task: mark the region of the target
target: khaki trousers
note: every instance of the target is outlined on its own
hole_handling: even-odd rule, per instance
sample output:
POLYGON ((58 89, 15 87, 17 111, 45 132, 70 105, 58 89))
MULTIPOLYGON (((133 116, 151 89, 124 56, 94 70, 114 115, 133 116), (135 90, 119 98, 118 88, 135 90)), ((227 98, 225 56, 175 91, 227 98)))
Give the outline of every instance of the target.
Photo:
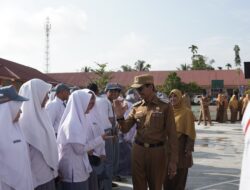
POLYGON ((147 190, 147 186, 151 190, 162 190, 166 169, 166 151, 164 146, 148 148, 146 148, 140 145, 134 144, 132 150, 132 178, 134 190, 147 190))

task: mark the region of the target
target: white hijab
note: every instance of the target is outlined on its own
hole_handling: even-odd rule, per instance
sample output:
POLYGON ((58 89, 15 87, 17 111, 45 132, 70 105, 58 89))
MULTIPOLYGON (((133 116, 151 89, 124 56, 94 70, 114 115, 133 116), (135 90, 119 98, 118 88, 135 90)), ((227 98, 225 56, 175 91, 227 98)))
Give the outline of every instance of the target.
MULTIPOLYGON (((86 116, 88 121, 88 125, 89 131, 91 134, 91 139, 88 140, 92 140, 92 139, 100 136, 104 134, 105 132, 102 126, 103 124, 103 122, 101 120, 102 117, 100 117, 100 109, 96 103, 93 108, 91 110, 86 116)), ((97 156, 103 155, 107 154, 105 152, 105 142, 102 143, 102 144, 94 149, 94 153, 93 154, 97 156)), ((88 89, 83 89, 85 92, 94 94, 94 92, 88 89)))
POLYGON ((88 93, 83 90, 75 90, 70 96, 65 110, 61 119, 60 126, 59 125, 57 140, 58 144, 64 145, 70 143, 76 143, 84 145, 86 144, 87 137, 86 136, 86 126, 87 122, 86 120, 85 113, 86 111, 91 98, 91 94, 88 93))
POLYGON ((9 186, 15 189, 26 190, 32 190, 33 188, 32 177, 29 157, 28 153, 27 144, 24 139, 22 132, 19 126, 18 122, 13 123, 13 121, 17 115, 18 112, 21 106, 21 102, 12 101, 0 104, 0 153, 0 183, 3 182, 9 186))
MULTIPOLYGON (((67 144, 72 143, 76 143, 84 145, 86 145, 87 141, 87 121, 85 113, 86 111, 92 95, 82 90, 75 90, 70 96, 61 120, 60 125, 58 130, 57 141, 59 145, 59 160, 61 159, 62 155, 62 147, 67 144)), ((87 171, 89 174, 92 170, 92 169, 90 165, 88 157, 87 152, 83 155, 83 161, 87 171)))
POLYGON ((32 79, 22 85, 20 89, 19 94, 29 99, 29 101, 23 103, 21 108, 22 112, 20 119, 20 125, 24 133, 27 142, 38 150, 42 153, 44 159, 48 165, 50 167, 54 169, 55 175, 57 175, 58 163, 58 153, 57 149, 56 138, 54 134, 54 129, 45 109, 41 106, 45 97, 49 91, 51 87, 51 85, 39 79, 32 79))

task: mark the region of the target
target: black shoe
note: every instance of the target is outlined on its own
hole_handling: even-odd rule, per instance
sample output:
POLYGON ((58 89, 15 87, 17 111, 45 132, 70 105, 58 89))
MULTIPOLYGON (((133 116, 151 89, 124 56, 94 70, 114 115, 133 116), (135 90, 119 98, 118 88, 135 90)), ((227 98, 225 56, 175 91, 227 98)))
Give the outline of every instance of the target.
POLYGON ((123 179, 119 176, 114 176, 113 179, 113 181, 121 182, 122 180, 123 179))

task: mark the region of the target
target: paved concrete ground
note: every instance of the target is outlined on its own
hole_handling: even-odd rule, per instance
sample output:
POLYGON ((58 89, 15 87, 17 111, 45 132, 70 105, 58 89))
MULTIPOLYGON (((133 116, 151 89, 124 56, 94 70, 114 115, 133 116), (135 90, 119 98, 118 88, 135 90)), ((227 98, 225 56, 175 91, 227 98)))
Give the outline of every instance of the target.
MULTIPOLYGON (((210 127, 196 124, 197 137, 195 146, 194 159, 194 165, 189 171, 188 179, 187 184, 187 190, 237 190, 239 187, 239 180, 243 148, 243 143, 244 137, 241 128, 240 123, 232 124, 228 123, 224 124, 215 123, 214 121, 214 125, 210 127)), ((128 181, 125 183, 120 183, 120 190, 129 190, 133 189, 131 182, 131 178, 127 178, 128 181)))

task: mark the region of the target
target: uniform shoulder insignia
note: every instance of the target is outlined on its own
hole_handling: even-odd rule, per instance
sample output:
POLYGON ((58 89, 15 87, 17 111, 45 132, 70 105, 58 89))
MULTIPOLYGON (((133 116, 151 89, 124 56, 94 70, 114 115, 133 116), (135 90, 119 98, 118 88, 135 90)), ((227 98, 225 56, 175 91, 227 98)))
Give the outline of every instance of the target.
POLYGON ((168 99, 161 99, 159 98, 160 101, 167 104, 170 103, 168 99))
POLYGON ((139 101, 135 103, 131 106, 136 107, 142 104, 142 101, 139 101))

